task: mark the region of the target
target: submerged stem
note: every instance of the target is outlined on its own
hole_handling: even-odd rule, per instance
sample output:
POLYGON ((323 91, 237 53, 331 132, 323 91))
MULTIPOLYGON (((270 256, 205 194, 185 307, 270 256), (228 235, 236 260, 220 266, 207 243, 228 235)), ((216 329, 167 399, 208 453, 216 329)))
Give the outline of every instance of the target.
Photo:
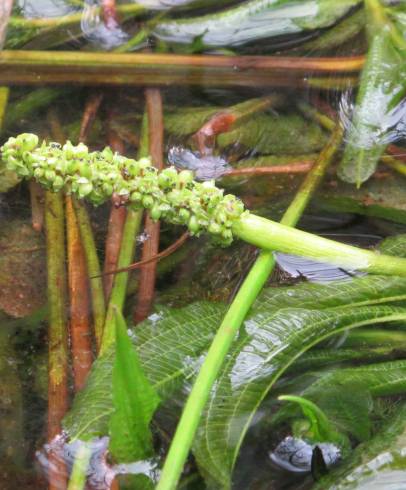
POLYGON ((105 311, 105 302, 100 266, 90 220, 88 214, 84 205, 74 198, 72 200, 76 215, 81 237, 86 259, 88 273, 90 278, 90 287, 92 300, 95 336, 98 350, 99 350, 102 342, 104 324, 106 312, 105 311))
MULTIPOLYGON (((273 253, 269 251, 262 251, 243 283, 225 316, 211 345, 185 406, 174 437, 172 441, 158 485, 156 490, 170 490, 175 489, 194 438, 202 412, 207 401, 211 390, 233 341, 249 310, 268 279, 275 265, 275 261, 273 253)), ((321 180, 341 141, 343 131, 338 127, 334 132, 329 142, 319 157, 303 183, 293 201, 282 218, 282 223, 287 227, 296 225, 311 197, 321 180)), ((264 248, 268 248, 273 242, 269 240, 264 248)))
MULTIPOLYGON (((161 171, 163 167, 164 133, 162 97, 160 89, 149 88, 145 92, 147 117, 146 118, 148 127, 143 129, 148 135, 147 142, 153 165, 161 171)), ((134 322, 138 323, 142 321, 149 315, 153 302, 155 289, 157 262, 149 262, 142 266, 140 270, 139 289, 137 297, 137 303, 134 315, 134 322)), ((142 261, 149 261, 153 256, 157 255, 159 250, 160 228, 160 223, 153 220, 148 212, 146 214, 144 232, 147 238, 142 247, 142 261)))
POLYGON ((82 442, 82 444, 78 450, 75 456, 74 462, 67 490, 82 490, 85 488, 87 475, 86 474, 90 459, 92 454, 92 450, 90 446, 86 443, 82 442))
MULTIPOLYGON (((122 311, 126 294, 128 279, 128 272, 120 272, 115 275, 113 286, 107 311, 104 331, 100 354, 106 351, 109 346, 114 342, 115 335, 114 324, 114 314, 115 308, 122 311)), ((127 216, 123 231, 122 244, 117 265, 119 269, 127 267, 131 262, 134 254, 135 242, 135 238, 139 232, 142 216, 142 211, 137 211, 129 210, 127 216)))
MULTIPOLYGON (((48 440, 52 441, 61 431, 61 421, 68 407, 68 369, 69 361, 66 310, 67 290, 66 286, 64 212, 63 193, 55 194, 47 190, 45 200, 46 241, 47 247, 47 279, 49 318, 48 339, 48 362, 49 366, 48 395, 48 440)), ((49 489, 63 488, 65 486, 66 470, 61 459, 56 456, 50 462, 49 489)))
POLYGON ((68 279, 70 302, 70 323, 72 362, 75 392, 81 390, 84 386, 93 361, 91 331, 90 312, 91 310, 89 292, 89 282, 84 251, 81 241, 80 232, 71 196, 66 196, 66 217, 67 239, 68 263, 68 279))

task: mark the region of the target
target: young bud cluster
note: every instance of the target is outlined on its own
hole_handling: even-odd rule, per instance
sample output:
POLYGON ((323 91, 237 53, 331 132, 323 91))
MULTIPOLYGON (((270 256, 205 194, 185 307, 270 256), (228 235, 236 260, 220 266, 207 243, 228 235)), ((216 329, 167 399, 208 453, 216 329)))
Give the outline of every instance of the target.
POLYGON ((174 167, 169 167, 159 172, 152 165, 148 158, 137 160, 131 159, 112 152, 109 147, 100 152, 90 152, 83 143, 75 146, 68 142, 62 146, 56 143, 40 144, 37 136, 32 134, 22 134, 14 138, 10 138, 0 149, 2 158, 8 169, 13 171, 22 178, 34 178, 47 189, 57 192, 62 189, 80 198, 84 198, 97 205, 113 197, 115 202, 119 204, 125 203, 133 208, 147 208, 153 220, 163 219, 174 224, 186 225, 192 235, 197 235, 207 230, 222 246, 232 243, 232 224, 245 213, 243 203, 233 195, 223 195, 223 190, 217 188, 213 180, 200 183, 194 181, 192 172, 185 170, 178 173, 174 167))

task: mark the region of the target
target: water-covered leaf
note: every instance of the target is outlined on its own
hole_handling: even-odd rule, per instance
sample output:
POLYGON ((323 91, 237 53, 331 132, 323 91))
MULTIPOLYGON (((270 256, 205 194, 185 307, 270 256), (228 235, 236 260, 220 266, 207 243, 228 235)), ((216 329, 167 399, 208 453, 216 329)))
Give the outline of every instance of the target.
MULTIPOLYGON (((315 404, 311 401, 302 397, 294 395, 283 395, 278 397, 279 400, 298 404, 301 410, 308 421, 308 424, 304 430, 306 431, 303 434, 303 427, 301 427, 301 432, 300 436, 310 440, 312 443, 323 442, 334 442, 342 446, 345 440, 342 435, 337 433, 324 412, 315 404)), ((294 435, 298 437, 299 433, 294 435)))
POLYGON ((219 146, 223 148, 237 143, 247 148, 254 149, 260 153, 283 154, 312 153, 320 150, 325 146, 327 139, 326 135, 317 124, 306 120, 298 115, 278 115, 263 113, 256 116, 234 130, 219 136, 217 140, 219 146))
POLYGON ((384 425, 373 439, 359 445, 345 463, 333 471, 314 486, 313 490, 337 490, 350 489, 367 490, 388 488, 399 489, 406 488, 406 460, 405 456, 406 442, 406 406, 403 401, 393 416, 389 417, 384 425))
MULTIPOLYGON (((372 276, 359 278, 347 282, 327 285, 305 284, 290 288, 266 289, 254 306, 252 316, 245 322, 245 331, 236 342, 233 353, 229 358, 224 372, 213 395, 211 409, 206 420, 208 424, 207 440, 210 445, 210 454, 206 460, 213 474, 228 481, 237 452, 251 417, 275 378, 305 350, 326 336, 331 335, 343 328, 380 321, 387 315, 399 314, 403 318, 404 310, 369 306, 406 298, 406 278, 372 276), (220 426, 213 420, 214 411, 219 416, 220 426), (226 434, 228 429, 232 440, 228 440, 226 434), (221 403, 223 399, 220 393, 224 394, 224 407, 221 403)), ((163 400, 171 395, 196 373, 225 311, 225 305, 205 302, 200 302, 181 308, 158 308, 156 313, 134 330, 133 338, 144 372, 163 400)), ((113 359, 113 352, 106 352, 94 365, 85 389, 76 396, 71 410, 65 418, 64 426, 71 438, 87 439, 108 434, 108 422, 112 412, 111 382, 113 359)), ((201 461, 206 458, 203 445, 197 453, 201 461)), ((204 444, 200 435, 198 444, 204 444)))
POLYGON ((149 457, 153 453, 152 444, 152 438, 149 425, 153 415, 159 403, 159 398, 154 389, 146 378, 137 354, 127 333, 127 326, 121 313, 115 310, 115 327, 116 331, 115 356, 112 379, 112 395, 114 411, 109 422, 110 443, 109 449, 116 462, 126 462, 135 461, 149 457))
MULTIPOLYGON (((134 330, 133 339, 142 367, 149 381, 162 399, 169 397, 187 379, 193 376, 199 366, 225 311, 225 305, 200 301, 180 309, 160 308, 134 330)), ((111 389, 114 358, 114 351, 110 349, 97 359, 93 366, 85 387, 76 395, 71 409, 65 417, 63 424, 71 439, 87 440, 108 434, 108 424, 113 408, 111 389)))
POLYGON ((323 211, 338 212, 348 212, 363 215, 381 218, 395 222, 405 224, 406 222, 406 195, 405 186, 403 178, 398 175, 392 174, 388 174, 387 176, 379 178, 373 176, 358 189, 354 185, 335 180, 327 181, 316 198, 323 211))
MULTIPOLYGON (((230 484, 231 473, 245 434, 261 402, 275 381, 300 354, 321 340, 343 329, 395 319, 397 314, 403 315, 405 311, 384 307, 360 306, 370 303, 385 301, 385 293, 378 294, 371 282, 368 287, 364 277, 347 283, 331 284, 326 286, 308 285, 302 287, 272 290, 268 289, 258 303, 256 313, 245 322, 245 334, 241 336, 227 360, 225 367, 213 391, 194 446, 195 454, 202 469, 219 483, 226 486, 230 484)), ((387 290, 388 299, 392 293, 387 290)), ((379 287, 379 281, 374 284, 379 287)))
MULTIPOLYGON (((352 436, 359 441, 367 440, 370 436, 372 427, 371 414, 373 407, 371 392, 368 385, 369 377, 362 381, 356 376, 339 377, 342 370, 338 369, 330 373, 322 373, 307 374, 303 376, 303 383, 309 383, 307 387, 296 393, 302 397, 315 403, 324 413, 336 431, 352 436)), ((273 425, 278 424, 285 420, 290 420, 293 425, 300 414, 292 406, 283 406, 273 417, 273 425)), ((300 377, 295 382, 300 385, 300 377)))
POLYGON ((253 41, 282 35, 298 33, 329 26, 335 23, 353 7, 360 3, 360 0, 342 0, 338 3, 334 0, 319 0, 315 3, 311 0, 304 0, 299 3, 285 0, 250 0, 235 7, 212 14, 196 17, 164 21, 158 24, 153 33, 159 38, 168 42, 180 44, 191 44, 197 36, 201 36, 204 46, 212 47, 239 46, 253 41))
POLYGON ((339 176, 347 182, 355 183, 359 186, 372 175, 385 148, 389 143, 399 137, 399 132, 398 124, 403 120, 404 106, 401 101, 406 92, 406 46, 399 46, 394 39, 394 33, 395 27, 386 19, 380 15, 378 21, 372 12, 369 27, 371 40, 366 63, 363 70, 353 116, 349 126, 346 149, 339 170, 339 176))

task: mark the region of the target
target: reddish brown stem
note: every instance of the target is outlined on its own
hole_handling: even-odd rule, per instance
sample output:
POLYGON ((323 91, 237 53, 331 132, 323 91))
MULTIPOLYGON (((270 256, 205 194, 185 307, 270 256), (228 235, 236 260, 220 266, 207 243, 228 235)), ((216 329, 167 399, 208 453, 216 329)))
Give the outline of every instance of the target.
POLYGON ((27 84, 62 83, 75 83, 91 85, 114 85, 127 84, 148 86, 189 85, 234 86, 297 86, 301 87, 318 86, 325 88, 348 88, 348 83, 357 84, 357 78, 353 76, 362 69, 365 60, 363 56, 333 58, 257 56, 178 55, 174 54, 138 53, 134 54, 81 52, 4 50, 0 54, 0 83, 27 84), (335 72, 335 77, 324 76, 335 72))
POLYGON ((94 93, 96 94, 91 94, 86 103, 85 109, 83 114, 79 136, 79 141, 84 142, 88 139, 88 136, 95 119, 103 98, 103 93, 94 93))
POLYGON ((34 181, 30 181, 29 187, 30 193, 32 224, 33 229, 38 232, 42 231, 44 222, 44 207, 45 195, 44 190, 39 184, 34 181))
POLYGON ((387 153, 397 159, 402 161, 406 163, 406 149, 392 144, 387 147, 387 153))
POLYGON ((181 237, 163 251, 156 254, 148 259, 137 262, 132 264, 127 267, 106 272, 103 273, 103 275, 112 275, 123 272, 127 272, 136 269, 140 268, 152 262, 158 262, 164 258, 169 256, 181 247, 185 242, 189 236, 189 232, 185 232, 181 237))
POLYGON ((103 19, 104 23, 107 28, 112 30, 118 27, 119 23, 118 22, 118 16, 117 11, 116 4, 115 0, 102 0, 102 11, 103 19))
POLYGON ((224 111, 216 114, 211 118, 195 133, 194 138, 201 155, 205 155, 214 145, 215 141, 215 137, 219 134, 230 131, 237 118, 233 113, 224 111))
POLYGON ((250 167, 244 168, 234 169, 224 174, 222 177, 237 176, 243 176, 245 175, 252 176, 268 174, 274 174, 297 173, 306 173, 311 170, 314 162, 312 161, 302 161, 304 162, 293 163, 284 165, 280 165, 260 167, 250 167))
MULTIPOLYGON (((114 275, 108 274, 108 272, 116 269, 121 246, 124 226, 127 214, 126 208, 122 206, 117 207, 112 203, 109 219, 105 248, 104 275, 103 284, 106 301, 110 296, 111 290, 113 285, 114 275)), ((108 132, 108 141, 111 148, 121 154, 124 154, 124 146, 123 142, 111 128, 109 123, 108 132)), ((113 115, 111 113, 109 119, 109 121, 113 115)))
MULTIPOLYGON (((154 88, 148 88, 145 93, 148 118, 149 150, 152 161, 154 166, 159 169, 163 169, 163 141, 164 131, 163 116, 162 97, 160 91, 154 88)), ((140 284, 135 313, 134 318, 135 323, 138 323, 146 318, 150 312, 153 301, 155 289, 156 273, 157 263, 154 261, 142 266, 140 272, 140 284)), ((146 261, 158 254, 159 245, 160 223, 153 222, 148 213, 145 220, 145 232, 148 238, 144 243, 142 251, 142 261, 146 261)))
POLYGON ((255 113, 262 112, 276 102, 280 101, 280 96, 273 95, 250 100, 244 103, 236 105, 215 114, 206 121, 200 129, 193 136, 202 155, 210 154, 213 150, 216 136, 222 133, 231 131, 237 123, 241 124, 246 120, 253 116, 255 113))
POLYGON ((89 282, 87 275, 87 268, 78 225, 71 197, 67 195, 66 202, 67 238, 68 264, 68 279, 70 302, 70 327, 72 358, 74 378, 74 386, 76 392, 83 388, 88 374, 90 370, 93 360, 91 336, 89 282))

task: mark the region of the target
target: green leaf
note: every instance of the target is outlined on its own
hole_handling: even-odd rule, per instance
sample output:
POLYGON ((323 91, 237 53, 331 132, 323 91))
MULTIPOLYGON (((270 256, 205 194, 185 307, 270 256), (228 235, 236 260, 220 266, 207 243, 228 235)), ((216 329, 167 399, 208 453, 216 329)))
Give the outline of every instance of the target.
POLYGON ((116 336, 116 353, 112 379, 112 394, 114 411, 109 422, 110 443, 109 449, 116 462, 127 462, 136 461, 151 456, 153 452, 150 425, 151 420, 160 400, 156 392, 147 379, 142 368, 137 354, 127 333, 126 323, 120 312, 116 309, 115 314, 116 336))
POLYGON ((337 431, 353 436, 359 441, 363 441, 369 439, 371 435, 372 425, 370 417, 373 406, 372 396, 366 384, 357 381, 356 379, 345 382, 336 379, 337 384, 333 381, 323 383, 323 387, 310 386, 302 395, 315 402, 324 412, 337 431))
POLYGON ((393 32, 394 28, 389 21, 377 20, 371 15, 370 23, 371 41, 367 58, 362 74, 355 108, 347 139, 347 144, 338 174, 340 178, 347 182, 356 183, 358 187, 372 175, 380 158, 391 139, 389 135, 390 131, 396 131, 396 122, 400 121, 401 109, 398 105, 406 91, 406 51, 398 47, 393 38, 393 32))
POLYGON ((393 416, 387 418, 386 423, 374 438, 358 446, 344 464, 339 466, 314 486, 312 490, 337 490, 353 488, 362 490, 388 488, 401 489, 405 488, 406 479, 405 474, 406 463, 405 450, 406 426, 406 405, 403 401, 393 416))
MULTIPOLYGON (((245 434, 260 404, 278 378, 301 354, 320 341, 345 329, 406 318, 406 310, 382 306, 358 306, 347 297, 347 306, 322 309, 285 308, 281 305, 265 309, 261 306, 260 311, 249 318, 245 324, 246 334, 241 336, 230 355, 211 395, 207 409, 202 419, 194 447, 194 453, 203 472, 225 487, 230 485, 232 471, 245 434)), ((311 300, 313 306, 317 304, 317 296, 311 300)), ((336 295, 339 296, 340 286, 336 285, 336 295)), ((344 288, 348 295, 350 288, 347 284, 344 288)), ((280 289, 275 295, 280 295, 280 289)), ((335 302, 331 296, 330 301, 335 302)))
MULTIPOLYGON (((406 361, 385 362, 357 367, 334 369, 329 371, 308 373, 294 380, 299 389, 293 388, 294 393, 312 401, 320 407, 338 431, 351 435, 359 441, 367 440, 371 437, 372 425, 370 417, 373 407, 372 397, 398 395, 406 392, 406 361)), ((276 425, 287 419, 297 418, 297 412, 288 407, 282 407, 273 417, 272 425, 276 425)))
POLYGON ((311 0, 303 0, 299 3, 288 0, 275 0, 271 1, 255 0, 249 0, 227 9, 195 17, 164 20, 155 27, 154 33, 156 37, 169 43, 180 44, 190 44, 197 36, 202 35, 204 45, 208 47, 214 47, 239 46, 277 36, 298 33, 330 26, 336 22, 347 13, 350 9, 358 4, 361 0, 342 0, 338 2, 327 0, 319 0, 315 3, 311 0))
MULTIPOLYGON (((160 307, 151 317, 143 322, 134 330, 132 338, 143 369, 147 378, 162 399, 168 398, 181 386, 185 380, 192 377, 200 365, 202 357, 205 353, 211 341, 225 311, 225 306, 218 303, 198 302, 181 309, 160 307)), ((92 438, 108 435, 109 431, 108 425, 113 409, 111 388, 114 359, 114 349, 111 348, 96 360, 89 375, 85 388, 76 395, 70 410, 63 420, 63 426, 71 439, 91 440, 92 438)))
MULTIPOLYGON (((375 322, 388 312, 403 311, 383 308, 371 308, 370 305, 406 300, 406 278, 372 276, 357 278, 349 281, 324 285, 304 284, 292 287, 266 289, 254 306, 251 317, 245 322, 245 330, 237 341, 216 390, 223 389, 228 376, 230 388, 236 386, 237 391, 246 389, 248 395, 256 391, 257 400, 251 397, 244 408, 245 399, 239 399, 232 414, 229 404, 220 421, 219 440, 214 449, 217 455, 220 448, 225 451, 213 466, 213 472, 224 462, 224 471, 228 480, 232 467, 231 454, 236 455, 247 426, 263 396, 273 381, 303 351, 326 336, 352 325, 351 321, 375 322), (236 427, 236 440, 225 450, 224 430, 227 425, 236 427), (314 310, 315 304, 319 310, 314 310)), ((192 378, 198 370, 225 311, 225 305, 205 302, 198 302, 179 309, 159 307, 154 315, 134 329, 132 338, 144 372, 163 400, 169 398, 183 386, 184 382, 192 378)), ((89 439, 108 434, 108 422, 113 410, 111 391, 114 351, 109 351, 95 362, 85 388, 75 398, 72 408, 64 420, 64 427, 71 438, 89 439)), ((225 390, 226 401, 233 403, 235 398, 225 390)), ((214 393, 212 401, 214 409, 220 400, 214 393)), ((214 429, 210 420, 210 445, 214 429)))
POLYGON ((398 235, 389 237, 380 242, 379 246, 379 250, 384 254, 401 257, 406 257, 406 234, 400 234, 398 235))
POLYGON ((406 224, 406 192, 403 178, 396 174, 392 173, 383 178, 372 178, 365 182, 361 188, 357 189, 354 185, 339 181, 335 178, 326 182, 316 199, 319 207, 319 213, 327 211, 332 212, 347 212, 386 219, 398 223, 406 224))
MULTIPOLYGON (((305 435, 312 443, 323 442, 329 442, 336 443, 341 446, 346 442, 344 437, 336 432, 323 411, 315 404, 311 401, 299 396, 291 395, 283 395, 278 397, 278 400, 291 402, 299 404, 304 416, 309 420, 309 425, 306 429, 305 435)), ((299 437, 304 435, 302 432, 299 437)))
POLYGON ((220 148, 224 148, 237 143, 249 149, 254 149, 260 153, 281 154, 285 154, 310 153, 319 151, 324 147, 327 141, 327 136, 318 125, 295 114, 291 115, 276 115, 267 113, 259 114, 245 122, 246 123, 229 132, 219 135, 217 141, 220 148))
POLYGON ((63 420, 63 427, 66 431, 72 440, 79 439, 85 441, 93 440, 93 438, 108 435, 108 425, 113 409, 111 389, 112 381, 112 372, 114 360, 114 348, 111 347, 93 363, 91 371, 86 382, 86 387, 76 394, 71 408, 63 420))

